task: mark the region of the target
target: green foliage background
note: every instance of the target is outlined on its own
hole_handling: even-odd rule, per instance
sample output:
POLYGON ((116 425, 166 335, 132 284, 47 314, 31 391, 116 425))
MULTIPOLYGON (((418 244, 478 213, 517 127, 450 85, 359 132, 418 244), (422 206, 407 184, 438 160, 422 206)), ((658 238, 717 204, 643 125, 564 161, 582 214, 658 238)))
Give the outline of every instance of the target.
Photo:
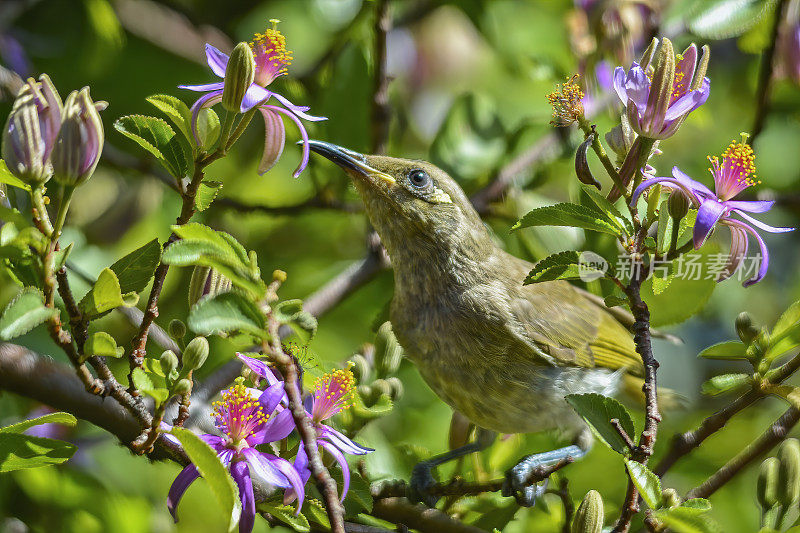
MULTIPOLYGON (((390 39, 392 126, 389 154, 432 159, 455 169, 468 193, 481 187, 495 170, 549 131, 550 110, 544 95, 575 70, 564 22, 572 1, 472 0, 463 2, 394 2, 395 18, 412 17, 416 7, 434 4, 425 16, 394 32, 390 39), (473 126, 463 117, 473 106, 473 126)), ((47 72, 62 93, 90 84, 93 98, 111 102, 104 116, 108 150, 135 158, 137 171, 106 161, 74 200, 64 240, 76 242, 71 260, 92 276, 122 256, 157 236, 163 243, 179 209, 179 199, 147 171, 153 166, 136 147, 110 128, 120 115, 154 112, 143 98, 154 93, 174 94, 191 103, 194 94, 176 89, 178 83, 204 83, 212 79, 206 67, 142 37, 132 28, 157 22, 136 14, 137 1, 49 0, 35 3, 0 29, 21 40, 38 72, 47 72)), ((277 17, 295 57, 290 78, 277 81, 274 89, 330 120, 310 126, 311 136, 367 152, 370 144, 372 2, 353 0, 312 0, 252 1, 174 0, 162 3, 197 28, 217 28, 235 40, 246 40, 277 17), (342 51, 318 73, 309 74, 337 38, 342 51), (337 34, 355 17, 361 17, 345 39, 337 34)), ((65 465, 0 474, 0 518, 16 517, 35 531, 217 531, 226 523, 205 484, 195 483, 180 506, 180 523, 173 525, 165 507, 166 492, 179 467, 171 464, 153 464, 132 455, 99 430, 82 421, 66 437, 79 445, 79 453, 65 465)), ((723 371, 723 363, 696 359, 697 352, 715 342, 733 337, 733 319, 742 309, 750 312, 758 322, 769 324, 800 294, 798 234, 766 238, 773 256, 767 279, 748 290, 731 280, 718 286, 700 315, 671 329, 686 340, 683 346, 656 343, 662 383, 688 397, 687 409, 667 414, 661 428, 657 456, 672 433, 691 428, 726 400, 698 398, 699 384, 709 375, 723 371)), ((232 234, 258 253, 262 273, 279 268, 289 273, 281 298, 304 298, 364 255, 367 226, 364 214, 311 208, 288 215, 237 211, 221 201, 195 219, 232 234)), ((665 175, 674 164, 709 184, 706 156, 720 153, 734 137, 751 127, 757 69, 770 21, 765 21, 740 38, 712 42, 711 97, 662 148, 658 175, 665 175)), ((327 162, 316 160, 298 180, 290 177, 300 153, 290 142, 280 163, 262 178, 256 172, 263 130, 256 120, 230 156, 211 167, 207 176, 224 181, 222 196, 248 205, 293 206, 315 195, 315 183, 330 197, 356 205, 359 200, 343 174, 327 162)), ((393 414, 366 428, 359 441, 378 450, 366 460, 373 477, 408 477, 416 450, 444 451, 451 411, 423 383, 411 364, 405 362, 400 373, 406 392, 393 414)), ((523 175, 497 215, 486 220, 511 252, 534 261, 568 247, 593 246, 576 233, 549 228, 508 233, 513 220, 531 207, 577 197, 571 145, 560 158, 523 175)), ((788 205, 767 218, 773 225, 796 225, 800 191, 800 91, 784 79, 775 84, 773 110, 755 147, 762 191, 770 191, 788 205)), ((373 338, 372 325, 392 295, 392 274, 384 271, 320 320, 318 333, 310 345, 309 376, 349 356, 373 338)), ((673 470, 666 482, 683 492, 700 482, 767 426, 783 408, 777 400, 765 400, 759 410, 749 410, 673 470)), ((591 487, 601 492, 608 506, 618 506, 623 500, 626 479, 619 461, 606 449, 597 445, 588 458, 566 469, 576 501, 591 487)), ((726 531, 755 531, 758 518, 753 468, 712 498, 715 517, 726 531)), ((513 436, 485 452, 480 469, 500 472, 524 454, 559 444, 559 435, 513 436)), ((561 502, 548 496, 542 506, 517 512, 503 531, 554 532, 561 520, 561 502)), ((168 278, 161 301, 160 325, 186 316, 189 269, 174 269, 168 278)), ((14 395, 0 394, 0 426, 17 421, 39 406, 14 395)), ((59 360, 66 360, 40 328, 16 342, 59 360)), ((233 356, 229 344, 217 338, 199 379, 233 356)), ((498 503, 479 525, 503 524, 517 508, 512 501, 493 496, 498 503)), ((111 313, 103 323, 119 339, 131 338, 135 330, 119 315, 111 313)), ((0 304, 18 291, 9 278, 0 277, 0 304)), ((688 2, 675 2, 666 19, 678 21, 688 2)), ((602 133, 615 123, 606 113, 596 120, 602 133)), ((675 48, 686 46, 694 37, 680 34, 675 48)), ((0 102, 0 120, 4 121, 11 101, 0 102)), ((79 296, 89 287, 76 279, 73 287, 79 296)), ((192 42, 178 34, 166 36, 176 43, 192 42)), ((259 519, 255 531, 265 531, 268 525, 259 519)), ((682 306, 681 298, 673 298, 665 305, 682 306)), ((715 237, 725 248, 727 235, 715 237)))

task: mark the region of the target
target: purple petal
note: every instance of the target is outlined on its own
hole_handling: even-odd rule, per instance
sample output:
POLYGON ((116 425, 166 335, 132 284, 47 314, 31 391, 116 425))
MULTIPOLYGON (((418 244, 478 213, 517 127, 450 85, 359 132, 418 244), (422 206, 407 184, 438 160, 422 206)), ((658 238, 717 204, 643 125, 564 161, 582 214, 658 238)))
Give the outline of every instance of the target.
POLYGON ((309 107, 296 105, 278 93, 272 93, 276 100, 277 100, 294 114, 305 120, 312 121, 320 121, 327 120, 327 117, 315 116, 305 113, 310 109, 309 107))
POLYGON ((762 230, 773 233, 782 233, 787 232, 794 231, 795 228, 789 227, 774 227, 766 224, 750 216, 739 210, 735 210, 737 214, 755 226, 762 230))
POLYGON ((327 439, 340 450, 346 453, 356 455, 364 455, 375 450, 373 449, 364 447, 356 443, 338 431, 328 426, 323 425, 320 430, 320 438, 323 438, 327 439))
POLYGON ((285 129, 283 121, 279 115, 273 111, 260 106, 259 110, 263 115, 265 126, 265 134, 264 147, 261 160, 258 167, 258 174, 263 175, 275 165, 280 157, 284 148, 285 142, 285 129))
POLYGON ((337 447, 326 441, 322 440, 319 441, 320 445, 332 455, 341 467, 343 478, 343 488, 340 500, 343 501, 349 489, 350 479, 350 472, 348 464, 345 457, 337 447))
POLYGON ((305 494, 304 489, 305 482, 308 480, 308 477, 302 478, 299 472, 289 462, 284 459, 275 457, 275 458, 272 462, 273 466, 283 474, 288 480, 292 487, 291 490, 297 498, 298 502, 295 515, 298 515, 302 506, 305 494))
POLYGON ((768 269, 769 261, 769 253, 765 243, 759 234, 751 227, 739 221, 732 219, 727 219, 723 222, 729 226, 745 231, 755 237, 759 245, 761 256, 761 261, 757 275, 743 283, 743 286, 747 287, 756 283, 763 279, 768 269))
POLYGON ((695 192, 701 197, 708 199, 712 198, 716 198, 716 195, 706 186, 690 177, 682 171, 675 165, 672 169, 673 177, 681 183, 687 188, 695 192))
POLYGON ((222 100, 222 90, 212 92, 208 93, 200 97, 193 105, 191 109, 192 114, 191 119, 192 132, 195 140, 198 145, 201 143, 197 131, 197 124, 200 111, 205 108, 210 107, 222 100))
POLYGON ((729 256, 726 267, 717 280, 719 282, 726 280, 739 268, 747 252, 748 246, 748 241, 746 232, 740 228, 728 225, 731 232, 731 247, 729 256))
POLYGON ((204 442, 217 451, 222 450, 225 446, 224 440, 220 437, 215 435, 209 434, 203 434, 199 436, 204 442))
POLYGON ((168 510, 176 523, 178 521, 176 510, 182 496, 188 488, 199 476, 199 472, 193 464, 188 464, 178 475, 173 482, 169 490, 167 501, 168 510))
POLYGON ((236 354, 239 359, 246 365, 258 376, 261 378, 266 379, 269 385, 273 385, 279 381, 272 369, 265 361, 250 357, 237 352, 236 354))
POLYGON ((265 424, 266 436, 269 440, 264 440, 261 442, 273 442, 282 440, 292 433, 295 428, 295 423, 291 411, 287 408, 270 418, 265 424))
POLYGON ((752 213, 763 213, 769 211, 773 206, 775 202, 773 201, 740 201, 730 200, 726 201, 726 205, 731 209, 739 211, 746 211, 752 213))
POLYGON ((627 75, 625 82, 626 93, 629 101, 633 101, 640 111, 645 109, 647 105, 648 99, 650 93, 651 83, 645 72, 638 64, 634 62, 631 67, 627 75))
POLYGON ((264 108, 279 112, 289 117, 295 123, 298 128, 302 138, 302 158, 300 164, 293 173, 293 177, 297 178, 302 171, 306 168, 309 158, 308 133, 298 117, 291 112, 278 106, 267 105, 262 107, 264 108))
POLYGON ((247 462, 243 461, 237 461, 231 465, 231 474, 239 489, 239 495, 242 505, 242 510, 239 522, 239 533, 250 533, 254 525, 256 511, 252 483, 247 462))
POLYGON ((269 91, 257 84, 253 83, 248 88, 243 98, 240 109, 241 113, 244 113, 249 110, 265 101, 273 94, 269 91))
POLYGON ((660 183, 668 185, 682 191, 687 198, 695 205, 700 205, 701 201, 697 196, 694 191, 689 188, 680 180, 668 177, 657 177, 645 180, 640 184, 634 192, 631 198, 631 205, 634 206, 638 200, 639 196, 648 188, 660 183))
POLYGON ((265 414, 269 416, 273 413, 285 395, 285 391, 283 386, 283 382, 277 382, 266 389, 260 396, 258 400, 262 407, 265 414))
POLYGON ((693 241, 695 249, 699 249, 705 242, 715 225, 726 212, 726 208, 725 203, 712 199, 703 201, 698 210, 693 232, 693 241))
POLYGON ((223 89, 224 85, 224 82, 216 82, 214 83, 203 84, 197 85, 178 85, 178 88, 190 90, 200 92, 204 92, 223 89))
POLYGON ((229 56, 223 53, 212 45, 207 43, 205 47, 207 62, 212 71, 221 78, 224 78, 229 56))
POLYGON ((623 67, 617 66, 614 71, 613 87, 618 96, 624 105, 627 105, 628 101, 627 93, 625 85, 626 74, 623 67))
POLYGON ((693 79, 697 63, 697 47, 693 42, 683 53, 681 59, 676 66, 676 80, 681 72, 683 75, 683 81, 685 89, 689 88, 693 79))
POLYGON ((245 448, 242 453, 251 469, 254 476, 271 485, 286 488, 290 486, 289 482, 283 474, 273 466, 271 458, 276 458, 272 455, 262 453, 253 448, 245 448))
POLYGON ((701 105, 706 102, 710 93, 710 80, 705 77, 702 86, 698 89, 689 92, 674 102, 668 109, 665 116, 665 121, 673 121, 690 112, 696 109, 701 105))

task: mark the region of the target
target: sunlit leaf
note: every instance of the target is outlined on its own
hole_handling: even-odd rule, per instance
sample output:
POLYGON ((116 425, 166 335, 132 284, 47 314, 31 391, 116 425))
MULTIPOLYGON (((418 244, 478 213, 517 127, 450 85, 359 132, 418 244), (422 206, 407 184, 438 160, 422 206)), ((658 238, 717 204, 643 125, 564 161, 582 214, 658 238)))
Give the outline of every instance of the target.
POLYGON ((161 255, 161 248, 157 239, 153 239, 144 245, 125 256, 110 266, 110 268, 116 275, 119 282, 121 292, 124 293, 132 292, 139 293, 146 287, 153 275, 155 269, 159 263, 161 255))
POLYGON ((630 451, 625 441, 612 424, 613 419, 618 420, 621 427, 631 439, 635 438, 635 428, 633 420, 630 414, 624 406, 614 398, 592 393, 593 394, 573 394, 566 396, 566 400, 586 422, 598 438, 610 448, 622 454, 626 454, 630 451))
POLYGON ((513 226, 511 230, 536 226, 561 226, 574 227, 592 230, 621 237, 624 233, 615 221, 598 208, 569 203, 562 203, 534 209, 528 213, 513 226))
POLYGON ((127 115, 119 118, 114 124, 115 129, 138 144, 157 158, 162 165, 175 177, 181 179, 189 173, 193 163, 191 156, 187 151, 184 145, 166 121, 157 118, 143 115, 127 115))
POLYGON ((113 270, 106 268, 101 272, 91 290, 84 296, 79 305, 82 310, 91 316, 99 315, 118 307, 130 307, 135 305, 138 301, 138 295, 132 292, 122 293, 119 280, 113 270))
POLYGON ((650 509, 657 509, 661 507, 662 501, 662 491, 659 478, 644 465, 635 461, 625 458, 625 464, 631 479, 650 509))
POLYGON ((0 317, 0 339, 9 340, 24 334, 56 315, 59 311, 45 306, 42 294, 37 288, 25 288, 9 302, 0 317))
POLYGON ((124 348, 118 346, 115 339, 109 334, 103 331, 90 334, 84 346, 84 352, 86 357, 93 356, 101 356, 117 358, 124 356, 124 348))
POLYGON ((710 346, 699 353, 698 357, 710 359, 737 360, 747 359, 746 352, 746 345, 739 341, 725 341, 710 346))
POLYGON ((25 420, 15 424, 0 428, 0 433, 21 433, 32 427, 44 424, 49 424, 53 423, 62 424, 70 426, 75 426, 78 420, 71 414, 64 412, 53 412, 31 419, 25 420))
POLYGON ((218 334, 239 331, 261 337, 265 336, 266 320, 260 309, 250 300, 235 292, 226 292, 203 298, 190 310, 188 321, 188 326, 196 333, 206 335, 218 334))
POLYGON ((0 432, 0 473, 8 472, 23 469, 39 467, 63 463, 72 457, 77 448, 74 444, 58 440, 10 432, 0 432))

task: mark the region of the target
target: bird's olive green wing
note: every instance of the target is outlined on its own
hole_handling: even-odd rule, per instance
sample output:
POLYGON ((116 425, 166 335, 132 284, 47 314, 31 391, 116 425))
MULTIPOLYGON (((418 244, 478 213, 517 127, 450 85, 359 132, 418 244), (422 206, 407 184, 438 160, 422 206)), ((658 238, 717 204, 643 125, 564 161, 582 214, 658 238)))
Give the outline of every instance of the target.
POLYGON ((523 286, 522 281, 527 273, 527 262, 518 268, 523 274, 510 280, 509 295, 509 305, 515 321, 510 327, 514 334, 531 348, 531 355, 535 357, 549 356, 560 364, 592 368, 625 369, 629 374, 642 375, 642 362, 635 349, 631 333, 608 312, 565 281, 555 281, 523 286))

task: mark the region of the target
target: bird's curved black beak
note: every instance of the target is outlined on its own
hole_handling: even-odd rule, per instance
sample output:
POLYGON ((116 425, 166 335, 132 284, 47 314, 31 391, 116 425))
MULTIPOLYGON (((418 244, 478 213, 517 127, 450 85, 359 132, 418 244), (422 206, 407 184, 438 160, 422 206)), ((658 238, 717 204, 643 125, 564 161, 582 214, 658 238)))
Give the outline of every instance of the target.
POLYGON ((367 156, 340 146, 330 143, 311 139, 308 142, 309 149, 323 156, 347 171, 373 179, 378 179, 389 185, 394 185, 396 182, 395 178, 385 173, 370 166, 367 162, 367 156))

